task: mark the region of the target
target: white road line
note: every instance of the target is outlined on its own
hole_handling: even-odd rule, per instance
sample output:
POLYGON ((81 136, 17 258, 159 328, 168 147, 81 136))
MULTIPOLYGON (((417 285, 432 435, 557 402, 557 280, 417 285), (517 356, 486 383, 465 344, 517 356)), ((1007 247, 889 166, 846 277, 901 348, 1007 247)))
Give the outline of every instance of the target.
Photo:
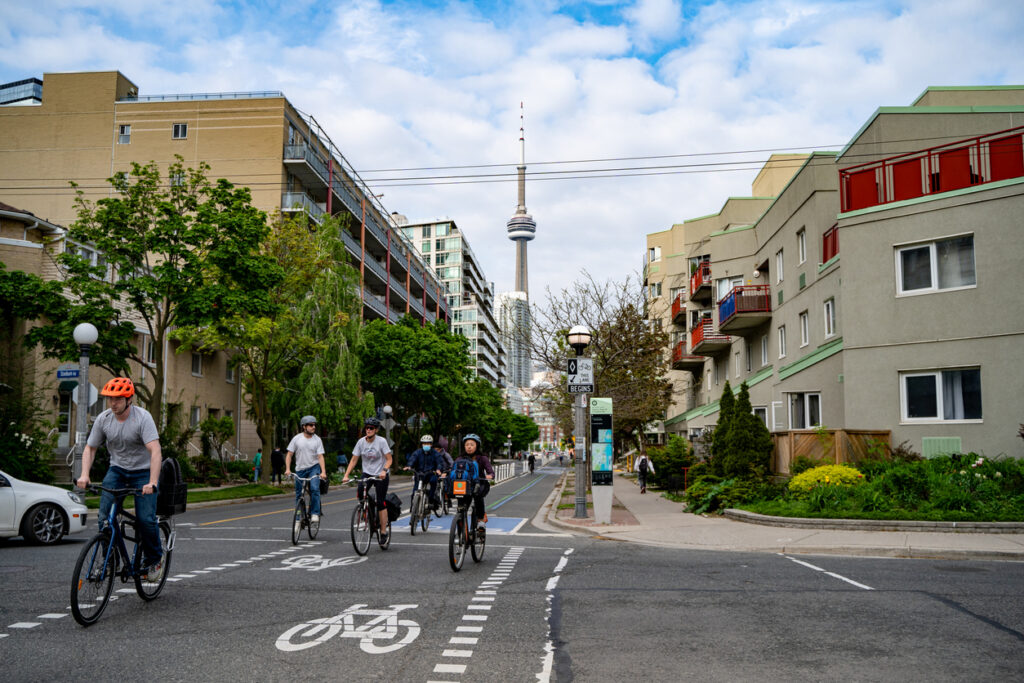
POLYGON ((485 621, 488 619, 487 615, 462 615, 462 621, 485 621))
POLYGON ((7 628, 12 629, 28 629, 36 627, 41 625, 41 622, 17 622, 9 625, 7 628))
POLYGON ((483 628, 479 626, 457 626, 456 629, 457 632, 470 633, 478 633, 482 632, 483 628))
POLYGON ((544 647, 545 654, 541 659, 541 672, 537 673, 535 677, 538 683, 550 683, 553 674, 554 644, 551 638, 551 620, 553 597, 553 592, 556 587, 562 571, 566 565, 569 557, 573 552, 573 548, 564 551, 562 557, 553 572, 553 576, 548 579, 546 591, 546 620, 548 624, 548 638, 544 647))
POLYGON ((209 571, 203 570, 192 570, 192 573, 195 574, 203 574, 210 573, 209 571))
POLYGON ((164 581, 171 582, 176 582, 180 581, 180 579, 169 577, 164 581))
POLYGON ((173 577, 176 579, 190 578, 194 578, 196 576, 193 574, 180 574, 173 577))
POLYGON ((125 589, 120 589, 116 592, 119 593, 123 593, 127 594, 136 592, 134 588, 123 588, 125 589))
POLYGON ((471 598, 473 601, 484 602, 493 602, 495 598, 490 596, 475 596, 471 598))
POLYGON ((473 654, 473 650, 465 650, 445 649, 442 654, 443 657, 462 658, 470 658, 473 654))
POLYGON ((36 617, 38 619, 61 619, 69 615, 62 613, 46 613, 48 614, 43 614, 36 617))
POLYGON ((558 576, 552 576, 548 581, 546 586, 546 590, 550 592, 556 588, 558 581, 560 577, 558 576))
POLYGON ((487 611, 491 610, 492 606, 490 605, 481 605, 471 604, 467 606, 467 609, 474 610, 482 610, 487 611))
POLYGON ((818 571, 837 579, 841 580, 864 590, 875 590, 871 587, 860 583, 835 573, 826 570, 811 564, 785 555, 779 554, 796 563, 816 571, 818 571))
POLYGON ((458 645, 473 645, 477 644, 479 639, 474 637, 453 637, 449 640, 449 644, 458 645))
POLYGON ((9 636, 9 634, 5 633, 0 633, 0 638, 5 638, 9 636))
POLYGON ((460 674, 465 673, 466 665, 442 664, 437 664, 432 672, 437 673, 455 673, 460 674))

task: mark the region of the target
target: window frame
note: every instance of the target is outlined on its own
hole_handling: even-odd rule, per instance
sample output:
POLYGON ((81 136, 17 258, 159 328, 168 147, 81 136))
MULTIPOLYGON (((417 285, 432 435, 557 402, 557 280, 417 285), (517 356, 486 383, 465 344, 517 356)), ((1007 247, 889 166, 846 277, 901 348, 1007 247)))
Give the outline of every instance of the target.
POLYGON ((131 124, 118 124, 117 144, 130 144, 131 138, 131 124))
POLYGON ((798 254, 798 265, 801 265, 805 263, 807 259, 806 236, 806 228, 802 228, 797 232, 798 254))
POLYGON ((982 424, 984 420, 984 400, 981 401, 981 417, 976 418, 948 419, 943 417, 945 413, 943 379, 943 373, 947 372, 971 370, 978 372, 979 393, 984 394, 981 385, 981 366, 957 366, 929 369, 900 371, 898 375, 900 398, 900 424, 982 424), (917 377, 930 377, 934 377, 936 412, 935 417, 909 417, 909 411, 907 384, 906 379, 917 377))
POLYGON ((896 297, 915 296, 947 292, 959 291, 977 288, 977 263, 974 233, 965 233, 956 235, 946 236, 927 241, 896 244, 894 246, 896 297), (940 287, 937 252, 937 245, 941 243, 961 239, 969 236, 971 240, 971 251, 974 268, 974 283, 952 287, 940 287), (904 289, 904 279, 902 254, 907 251, 924 248, 928 248, 931 284, 927 288, 904 289))
POLYGON ((786 325, 784 324, 777 328, 777 334, 779 349, 779 359, 782 359, 786 357, 786 325))
POLYGON ((188 123, 172 123, 172 140, 186 140, 188 137, 188 123))
POLYGON ((193 352, 191 355, 191 372, 192 376, 199 377, 203 376, 202 365, 203 367, 202 358, 202 354, 193 352), (198 370, 196 369, 197 365, 198 360, 198 370))
POLYGON ((809 391, 805 392, 787 392, 787 408, 789 429, 813 429, 822 425, 823 406, 820 391, 809 391), (802 416, 803 427, 795 427, 793 419, 793 399, 797 396, 803 396, 802 416), (812 425, 810 417, 811 403, 810 397, 817 397, 817 423, 812 425))
POLYGON ((830 338, 836 335, 836 315, 835 298, 831 297, 823 302, 824 324, 824 335, 826 339, 830 338))
POLYGON ((776 267, 776 276, 775 283, 778 284, 783 282, 784 278, 784 249, 779 249, 776 253, 775 263, 776 267))
POLYGON ((800 332, 801 338, 800 347, 802 348, 808 346, 810 342, 809 335, 810 335, 809 318, 809 314, 806 309, 799 314, 800 332))
POLYGON ((770 335, 766 334, 762 336, 761 345, 761 367, 764 367, 768 365, 769 336, 770 335))

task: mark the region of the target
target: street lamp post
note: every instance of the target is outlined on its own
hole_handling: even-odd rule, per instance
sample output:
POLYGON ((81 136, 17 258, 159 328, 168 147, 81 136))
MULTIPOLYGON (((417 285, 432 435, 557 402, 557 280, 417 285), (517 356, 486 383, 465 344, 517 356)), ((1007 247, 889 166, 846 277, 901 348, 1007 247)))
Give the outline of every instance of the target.
MULTIPOLYGON (((585 462, 586 448, 585 419, 583 401, 583 394, 577 394, 574 398, 574 434, 575 464, 575 505, 574 518, 587 518, 586 501, 586 481, 585 462)), ((570 329, 567 335, 568 344, 574 349, 577 358, 581 356, 591 341, 592 335, 587 327, 580 325, 576 325, 570 329)))
POLYGON ((390 436, 391 430, 395 425, 395 422, 392 416, 393 410, 390 405, 383 405, 382 412, 384 416, 382 423, 385 429, 385 437, 389 447, 391 447, 393 443, 390 436))
POLYGON ((510 432, 507 436, 508 457, 511 461, 512 457, 512 435, 510 432))
POLYGON ((89 408, 90 390, 91 386, 88 377, 91 346, 98 340, 98 329, 90 323, 81 323, 74 328, 73 335, 74 341, 79 345, 80 353, 80 367, 77 399, 77 419, 74 462, 72 473, 73 482, 78 480, 82 475, 82 458, 87 438, 87 413, 89 408))

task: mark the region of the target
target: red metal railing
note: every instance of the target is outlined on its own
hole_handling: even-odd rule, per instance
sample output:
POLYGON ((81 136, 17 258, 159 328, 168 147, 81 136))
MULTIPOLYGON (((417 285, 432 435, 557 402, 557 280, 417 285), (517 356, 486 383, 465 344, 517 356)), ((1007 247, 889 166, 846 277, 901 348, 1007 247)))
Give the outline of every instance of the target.
POLYGON ((695 293, 701 286, 712 285, 710 266, 710 262, 702 262, 691 276, 690 283, 690 292, 695 293))
POLYGON ((1024 176, 1024 125, 1013 128, 850 167, 840 171, 841 210, 845 212, 897 201, 1013 178, 1024 176))
POLYGON ((705 319, 692 330, 690 334, 690 348, 695 349, 698 344, 705 342, 730 342, 731 338, 727 335, 715 333, 712 321, 709 319, 705 319))
POLYGON ((831 259, 836 256, 839 252, 838 225, 834 225, 822 235, 822 263, 826 263, 831 259))
POLYGON ((673 349, 672 356, 672 362, 675 363, 681 360, 686 351, 685 340, 676 343, 673 349))
POLYGON ((675 297, 672 304, 671 311, 672 320, 675 321, 679 315, 685 313, 685 305, 682 292, 675 297))

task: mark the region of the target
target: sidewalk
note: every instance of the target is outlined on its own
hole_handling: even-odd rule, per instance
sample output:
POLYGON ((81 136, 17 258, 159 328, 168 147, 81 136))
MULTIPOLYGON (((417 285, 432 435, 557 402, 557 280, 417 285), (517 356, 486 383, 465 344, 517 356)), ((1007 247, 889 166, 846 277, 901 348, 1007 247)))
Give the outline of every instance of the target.
MULTIPOLYGON (((695 515, 682 512, 682 504, 669 501, 653 490, 641 495, 635 481, 615 473, 612 524, 599 525, 594 522, 592 511, 588 510, 590 518, 582 520, 573 519, 573 510, 558 511, 562 488, 570 472, 563 478, 548 503, 546 522, 561 529, 605 539, 684 549, 805 554, 825 554, 958 560, 973 559, 1024 561, 1024 525, 1013 524, 992 526, 998 532, 920 530, 939 527, 919 522, 885 522, 886 530, 855 530, 840 528, 844 524, 838 520, 792 520, 797 526, 769 526, 786 521, 743 513, 748 519, 760 518, 756 524, 723 517, 695 515), (623 506, 616 515, 616 504, 623 506)), ((575 500, 571 496, 564 499, 569 502, 575 500)))

